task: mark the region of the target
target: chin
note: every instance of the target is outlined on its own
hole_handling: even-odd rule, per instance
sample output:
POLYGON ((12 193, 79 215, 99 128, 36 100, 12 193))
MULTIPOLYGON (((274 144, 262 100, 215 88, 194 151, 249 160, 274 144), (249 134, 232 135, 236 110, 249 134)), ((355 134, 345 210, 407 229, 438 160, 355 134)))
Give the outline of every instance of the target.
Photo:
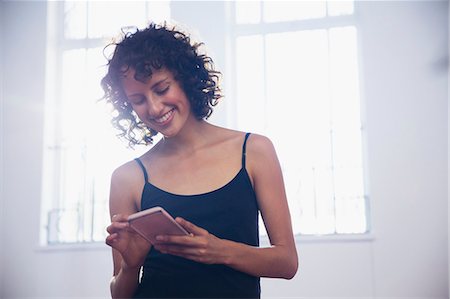
POLYGON ((160 132, 164 138, 171 138, 176 136, 178 132, 160 132))

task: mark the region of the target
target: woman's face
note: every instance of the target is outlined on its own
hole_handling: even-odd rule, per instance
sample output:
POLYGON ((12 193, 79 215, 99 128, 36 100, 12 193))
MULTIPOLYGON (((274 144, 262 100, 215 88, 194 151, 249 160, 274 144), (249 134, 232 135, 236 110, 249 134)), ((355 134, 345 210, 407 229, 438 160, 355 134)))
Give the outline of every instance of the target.
POLYGON ((164 68, 158 70, 154 70, 151 76, 144 82, 139 81, 134 78, 135 70, 130 68, 124 75, 122 82, 124 91, 133 109, 141 120, 150 128, 162 134, 166 137, 174 137, 183 128, 188 119, 195 118, 191 112, 190 104, 184 91, 181 87, 179 82, 175 78, 171 71, 164 68))

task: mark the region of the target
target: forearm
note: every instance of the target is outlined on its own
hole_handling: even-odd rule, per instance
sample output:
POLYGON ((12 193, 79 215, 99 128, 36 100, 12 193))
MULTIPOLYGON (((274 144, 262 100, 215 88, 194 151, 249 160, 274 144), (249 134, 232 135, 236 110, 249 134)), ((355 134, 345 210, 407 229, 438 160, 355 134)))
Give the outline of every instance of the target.
POLYGON ((280 245, 264 248, 255 247, 230 241, 225 241, 227 254, 224 262, 227 266, 251 275, 261 277, 269 277, 291 279, 297 271, 298 265, 298 258, 295 246, 290 246, 280 245))
POLYGON ((133 268, 129 269, 122 267, 118 274, 113 277, 111 281, 110 286, 111 295, 113 299, 124 298, 131 298, 134 294, 137 288, 139 280, 139 276, 140 268, 133 268))

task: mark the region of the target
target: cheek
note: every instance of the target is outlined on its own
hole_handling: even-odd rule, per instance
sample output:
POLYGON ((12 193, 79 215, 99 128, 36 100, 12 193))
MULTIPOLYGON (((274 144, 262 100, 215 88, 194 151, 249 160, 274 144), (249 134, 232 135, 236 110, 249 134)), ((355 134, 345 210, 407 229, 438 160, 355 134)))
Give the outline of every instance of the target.
POLYGON ((146 109, 142 106, 134 106, 136 107, 132 107, 134 112, 133 115, 139 119, 141 120, 145 119, 146 115, 146 109))
POLYGON ((179 97, 181 100, 181 101, 185 106, 190 108, 191 107, 191 103, 188 97, 185 93, 181 92, 179 96, 179 97))

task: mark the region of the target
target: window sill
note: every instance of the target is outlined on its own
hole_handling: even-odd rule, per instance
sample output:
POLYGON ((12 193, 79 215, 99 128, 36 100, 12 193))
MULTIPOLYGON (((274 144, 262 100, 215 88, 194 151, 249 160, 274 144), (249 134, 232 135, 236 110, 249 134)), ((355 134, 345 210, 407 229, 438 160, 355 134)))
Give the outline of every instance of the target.
MULTIPOLYGON (((295 240, 297 244, 314 243, 339 243, 362 242, 372 242, 375 240, 375 236, 371 233, 363 233, 361 234, 347 234, 325 235, 295 235, 295 240)), ((86 242, 82 243, 65 243, 46 245, 39 245, 36 250, 38 252, 53 252, 76 251, 90 251, 107 250, 111 247, 102 242, 86 242)), ((265 235, 260 237, 260 246, 270 246, 269 237, 265 235)))
POLYGON ((295 237, 296 243, 337 243, 360 242, 371 242, 375 240, 375 236, 371 233, 361 233, 357 234, 343 234, 321 235, 296 235, 295 237))
MULTIPOLYGON (((317 243, 315 244, 324 243, 341 243, 364 242, 374 242, 375 238, 374 234, 370 233, 362 233, 358 234, 343 234, 321 235, 300 235, 298 234, 294 236, 296 244, 303 244, 307 243, 310 244, 317 243)), ((260 236, 260 240, 261 246, 270 246, 270 242, 267 235, 263 235, 265 236, 260 236)))
POLYGON ((52 244, 40 245, 36 248, 35 252, 41 252, 46 253, 72 251, 93 251, 106 250, 110 248, 109 246, 102 242, 86 242, 82 243, 66 243, 52 244))

